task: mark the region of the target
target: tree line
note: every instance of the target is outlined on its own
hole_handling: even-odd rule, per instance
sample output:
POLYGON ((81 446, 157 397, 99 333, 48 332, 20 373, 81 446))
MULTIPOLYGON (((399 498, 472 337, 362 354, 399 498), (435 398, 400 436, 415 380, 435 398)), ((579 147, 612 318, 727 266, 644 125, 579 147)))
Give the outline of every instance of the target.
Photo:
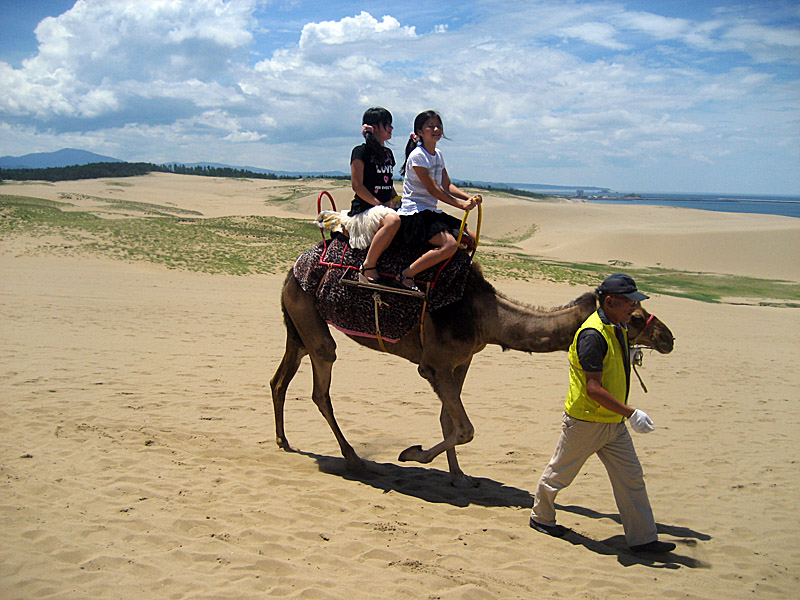
POLYGON ((545 199, 551 196, 551 195, 522 189, 502 186, 494 186, 490 184, 477 184, 467 181, 458 181, 457 185, 471 188, 484 190, 492 192, 507 193, 512 195, 536 199, 545 199))
MULTIPOLYGON (((33 181, 37 180, 54 182, 87 179, 132 177, 157 172, 214 177, 277 180, 294 180, 303 179, 303 175, 277 175, 273 173, 263 173, 232 167, 217 167, 206 165, 188 166, 176 163, 160 165, 142 162, 100 162, 81 165, 75 165, 63 167, 0 169, 0 180, 33 181)), ((548 195, 515 188, 478 184, 459 180, 458 184, 467 187, 539 199, 546 198, 548 195)), ((325 179, 335 179, 350 180, 350 175, 324 175, 325 179)))
MULTIPOLYGON (((182 164, 167 164, 159 165, 141 162, 134 163, 124 162, 101 162, 81 165, 75 165, 63 167, 0 169, 0 180, 39 180, 53 182, 86 179, 130 177, 145 175, 152 172, 158 172, 215 177, 279 180, 288 179, 303 179, 303 175, 277 175, 273 173, 261 173, 248 170, 228 167, 199 166, 186 166, 182 164)), ((326 178, 349 179, 349 176, 326 176, 326 178)))

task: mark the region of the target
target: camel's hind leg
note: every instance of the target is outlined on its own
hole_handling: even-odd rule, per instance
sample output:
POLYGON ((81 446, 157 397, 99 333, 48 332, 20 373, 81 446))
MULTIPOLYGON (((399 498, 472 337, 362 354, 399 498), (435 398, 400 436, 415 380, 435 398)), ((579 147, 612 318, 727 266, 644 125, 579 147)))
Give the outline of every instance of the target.
POLYGON ((284 407, 288 386, 295 375, 306 353, 305 349, 294 335, 294 326, 287 321, 287 336, 285 353, 275 374, 270 381, 273 403, 276 432, 276 441, 278 446, 288 451, 291 447, 286 437, 284 427, 284 407))
POLYGON ((312 364, 313 382, 312 398, 334 433, 349 470, 362 470, 364 465, 344 436, 335 418, 329 393, 333 364, 336 359, 336 345, 326 323, 319 315, 314 305, 314 298, 303 291, 290 273, 284 286, 282 300, 287 329, 287 343, 285 355, 271 383, 276 423, 276 432, 279 446, 288 447, 283 426, 283 410, 286 390, 304 355, 308 354, 312 364))

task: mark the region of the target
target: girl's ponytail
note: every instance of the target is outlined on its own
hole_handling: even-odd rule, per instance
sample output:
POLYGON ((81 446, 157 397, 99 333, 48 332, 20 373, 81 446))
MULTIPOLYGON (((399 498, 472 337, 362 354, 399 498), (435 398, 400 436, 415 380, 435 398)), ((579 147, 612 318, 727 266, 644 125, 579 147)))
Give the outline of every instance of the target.
POLYGON ((371 126, 365 125, 362 128, 362 134, 364 137, 368 152, 371 156, 380 157, 384 149, 375 137, 371 126))
POLYGON ((412 132, 406 145, 405 152, 405 159, 400 170, 401 177, 405 175, 407 161, 410 154, 417 146, 419 143, 419 139, 416 133, 412 132))

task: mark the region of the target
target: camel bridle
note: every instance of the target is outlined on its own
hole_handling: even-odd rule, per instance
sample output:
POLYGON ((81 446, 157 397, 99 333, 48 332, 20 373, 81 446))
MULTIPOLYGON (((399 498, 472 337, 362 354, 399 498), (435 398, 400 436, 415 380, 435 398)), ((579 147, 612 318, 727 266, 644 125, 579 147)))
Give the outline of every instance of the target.
POLYGON ((637 334, 630 343, 633 344, 638 340, 640 336, 642 336, 649 327, 655 318, 655 314, 651 314, 647 320, 645 326, 637 334))

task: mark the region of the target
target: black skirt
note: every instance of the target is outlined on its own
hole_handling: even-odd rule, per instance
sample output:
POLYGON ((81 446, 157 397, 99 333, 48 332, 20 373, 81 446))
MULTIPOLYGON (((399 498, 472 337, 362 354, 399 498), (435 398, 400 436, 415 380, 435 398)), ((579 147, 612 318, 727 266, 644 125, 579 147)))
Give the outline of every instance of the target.
POLYGON ((461 220, 443 212, 437 212, 429 210, 425 210, 409 215, 401 215, 401 230, 397 236, 410 246, 420 246, 441 232, 448 232, 457 238, 461 225, 461 220))

